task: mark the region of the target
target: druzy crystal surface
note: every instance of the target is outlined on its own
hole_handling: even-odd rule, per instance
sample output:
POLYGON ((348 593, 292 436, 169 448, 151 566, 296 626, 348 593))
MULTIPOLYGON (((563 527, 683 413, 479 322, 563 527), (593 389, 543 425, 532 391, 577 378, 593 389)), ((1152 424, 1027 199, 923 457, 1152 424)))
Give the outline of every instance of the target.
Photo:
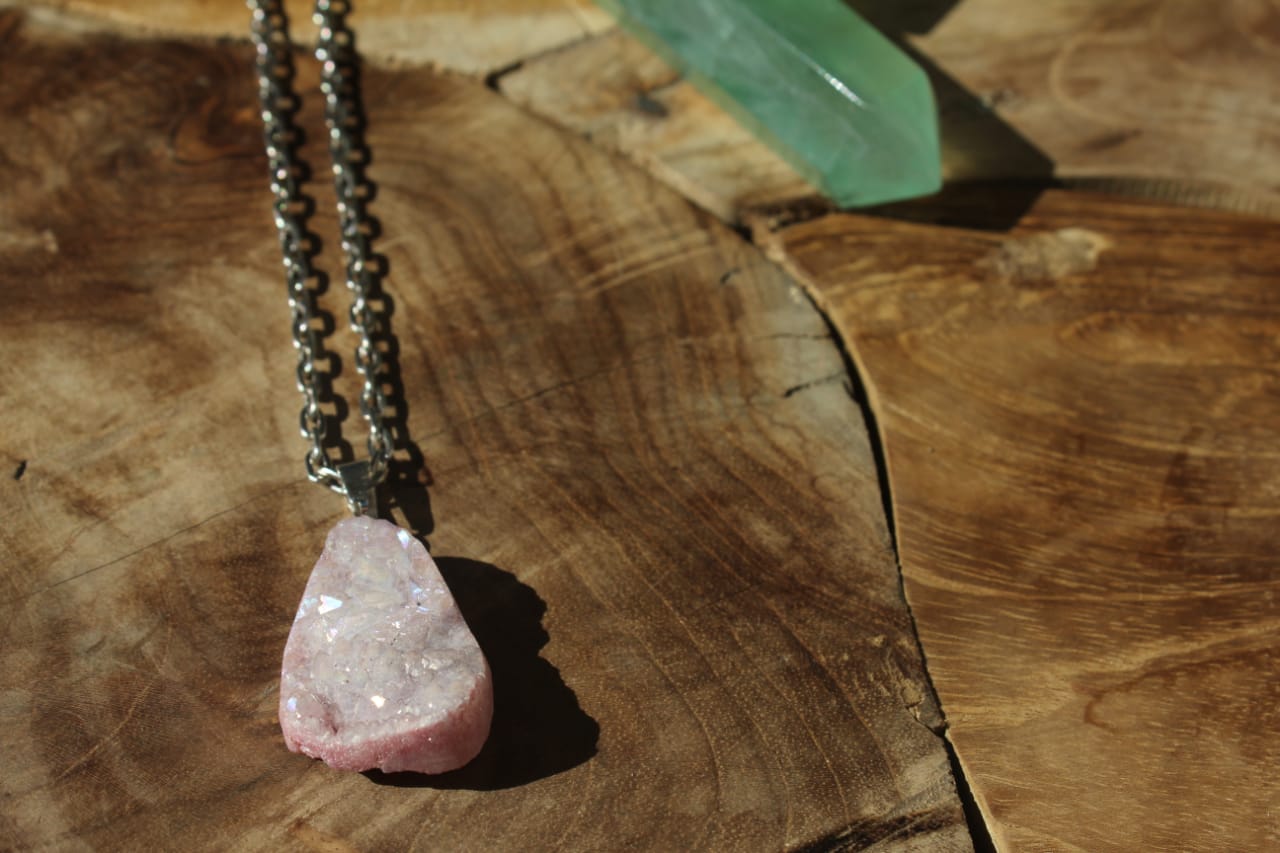
POLYGON ((933 193, 942 185, 936 106, 924 69, 839 0, 596 0, 703 91, 774 148, 805 177, 843 206, 867 205, 933 193))
POLYGON ((488 664, 426 548, 407 532, 386 521, 359 516, 338 522, 330 533, 308 582, 286 645, 282 667, 279 718, 287 747, 344 770, 410 771, 440 773, 463 766, 478 754, 487 736, 492 716, 492 689, 488 664))

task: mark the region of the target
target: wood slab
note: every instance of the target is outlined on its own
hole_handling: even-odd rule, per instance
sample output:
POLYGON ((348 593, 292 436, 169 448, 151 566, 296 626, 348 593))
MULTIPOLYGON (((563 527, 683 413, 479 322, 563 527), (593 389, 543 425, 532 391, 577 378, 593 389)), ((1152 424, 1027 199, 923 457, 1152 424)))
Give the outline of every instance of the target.
MULTIPOLYGON (((384 64, 425 64, 469 74, 484 75, 612 27, 614 21, 590 0, 486 0, 481 4, 468 0, 353 0, 351 20, 364 60, 384 64)), ((45 14, 64 10, 75 14, 67 24, 79 27, 112 28, 130 35, 248 39, 250 14, 243 0, 201 0, 197 2, 154 3, 147 0, 40 0, 16 5, 29 6, 45 14)), ((284 0, 293 41, 307 50, 314 46, 317 31, 311 20, 315 0, 284 0)))
MULTIPOLYGON (((944 17, 910 40, 916 50, 971 99, 943 108, 952 137, 989 138, 992 116, 1051 160, 1055 176, 1082 187, 1097 187, 1169 202, 1280 216, 1280 141, 1272 130, 1280 121, 1274 81, 1280 78, 1280 13, 1273 3, 1248 0, 1203 3, 1187 0, 1041 0, 1031 15, 1015 0, 947 0, 919 5, 951 7, 944 17)), ((995 146, 965 145, 969 163, 954 160, 949 171, 954 178, 977 179, 1036 177, 1027 172, 1028 163, 995 146)), ((894 5, 882 0, 851 0, 891 24, 898 20, 894 5)))
MULTIPOLYGON (((801 849, 966 850, 971 846, 893 558, 867 433, 825 323, 792 281, 740 238, 639 171, 524 113, 477 82, 421 70, 368 70, 363 81, 391 326, 402 394, 394 516, 429 541, 494 667, 498 712, 489 746, 471 768, 439 778, 341 774, 284 749, 275 718, 279 657, 306 577, 342 500, 304 480, 283 278, 273 229, 248 45, 204 40, 134 39, 11 12, 0 18, 0 140, 0 291, 5 307, 0 345, 0 577, 13 608, 0 628, 0 847, 126 849, 801 849)), ((351 399, 350 336, 330 339, 335 387, 351 399)), ((310 139, 319 138, 314 68, 299 72, 310 139)), ((319 215, 320 265, 335 270, 332 217, 319 215)), ((346 310, 337 287, 321 301, 332 313, 346 310)), ((332 200, 313 183, 319 211, 332 200)))
POLYGON ((643 43, 616 29, 527 61, 497 80, 500 90, 518 104, 587 136, 599 145, 627 156, 683 195, 727 222, 742 222, 751 212, 793 207, 804 202, 825 209, 831 205, 783 159, 702 94, 643 43))
MULTIPOLYGON (((1051 180, 1178 203, 1280 215, 1280 142, 1271 130, 1280 122, 1273 81, 1280 78, 1280 15, 1262 2, 1197 3, 1154 0, 1046 0, 1030 15, 1017 0, 975 0, 906 4, 884 0, 849 0, 874 24, 905 47, 928 72, 938 101, 944 177, 949 181, 1021 180, 1043 185, 1051 180)), ((729 222, 779 214, 784 222, 823 211, 828 205, 778 157, 632 37, 613 30, 529 60, 499 80, 502 91, 530 109, 630 157, 694 201, 729 222)))
MULTIPOLYGON (((868 388, 885 448, 906 591, 959 760, 1000 850, 1266 850, 1280 845, 1280 678, 1280 455, 1274 438, 1280 419, 1280 225, 1264 220, 1050 191, 1015 230, 1005 233, 840 215, 783 230, 775 247, 809 282, 848 342, 868 388)), ((938 220, 962 221, 971 209, 934 210, 938 220)))

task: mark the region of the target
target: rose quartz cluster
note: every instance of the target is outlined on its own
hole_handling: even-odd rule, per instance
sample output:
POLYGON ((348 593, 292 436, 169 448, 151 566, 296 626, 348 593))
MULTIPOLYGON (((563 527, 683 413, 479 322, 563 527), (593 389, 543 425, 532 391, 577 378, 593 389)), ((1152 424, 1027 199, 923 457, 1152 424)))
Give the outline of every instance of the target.
POLYGON ((440 773, 463 766, 476 756, 488 735, 493 707, 489 666, 428 552, 417 539, 389 522, 365 517, 341 520, 329 533, 324 549, 310 577, 286 645, 282 666, 279 718, 287 747, 344 770, 410 771, 440 773))

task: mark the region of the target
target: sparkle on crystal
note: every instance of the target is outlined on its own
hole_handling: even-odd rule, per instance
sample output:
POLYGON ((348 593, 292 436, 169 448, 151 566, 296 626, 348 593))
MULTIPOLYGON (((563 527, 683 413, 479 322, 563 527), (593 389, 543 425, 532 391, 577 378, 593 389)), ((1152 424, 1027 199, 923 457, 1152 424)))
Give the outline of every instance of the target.
POLYGON ((287 745, 344 769, 411 769, 437 773, 463 764, 476 754, 486 735, 493 704, 487 663, 425 548, 406 531, 374 518, 346 519, 335 527, 309 581, 286 647, 281 682, 281 722, 287 745))

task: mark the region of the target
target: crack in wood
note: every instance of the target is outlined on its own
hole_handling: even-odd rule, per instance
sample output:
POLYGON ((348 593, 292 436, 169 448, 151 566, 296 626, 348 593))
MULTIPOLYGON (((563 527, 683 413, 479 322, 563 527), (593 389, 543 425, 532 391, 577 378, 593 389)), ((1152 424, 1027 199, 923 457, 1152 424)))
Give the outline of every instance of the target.
MULTIPOLYGON (((919 707, 924 703, 923 696, 912 710, 918 720, 937 735, 946 749, 957 795, 961 802, 967 827, 976 853, 994 853, 995 848, 990 829, 982 810, 977 802, 954 747, 948 735, 945 715, 929 672, 928 659, 921 641, 916 619, 906 594, 905 581, 899 551, 898 538, 887 459, 876 412, 857 365, 843 335, 830 315, 813 296, 810 286, 802 277, 797 277, 801 290, 826 327, 829 339, 838 352, 844 365, 847 391, 862 415, 874 463, 891 543, 900 594, 923 667, 923 674, 939 717, 935 726, 920 718, 919 707)), ((834 850, 855 849, 848 835, 837 838, 825 839, 804 850, 834 850)), ((789 390, 786 396, 823 380, 818 380, 789 390)))
POLYGON ((782 398, 789 398, 802 391, 838 380, 846 377, 845 371, 840 372, 808 381, 789 387, 782 393, 782 398))

